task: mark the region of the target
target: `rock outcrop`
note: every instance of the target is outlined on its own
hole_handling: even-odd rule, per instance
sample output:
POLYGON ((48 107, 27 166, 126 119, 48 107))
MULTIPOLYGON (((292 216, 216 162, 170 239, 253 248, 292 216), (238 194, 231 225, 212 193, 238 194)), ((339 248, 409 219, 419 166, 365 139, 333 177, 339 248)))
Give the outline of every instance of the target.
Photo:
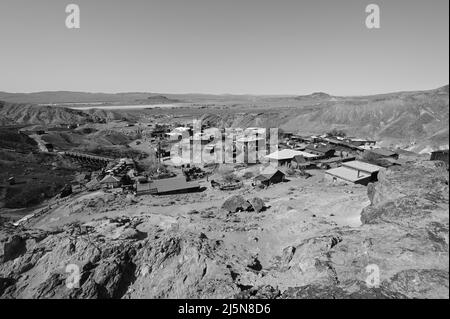
POLYGON ((127 226, 121 230, 119 236, 113 228, 121 228, 123 221, 107 220, 93 226, 84 227, 74 224, 69 226, 57 233, 42 233, 40 241, 32 234, 25 231, 20 235, 6 236, 2 242, 2 262, 0 266, 0 290, 2 298, 129 298, 145 296, 149 298, 183 298, 230 297, 240 291, 220 255, 221 241, 211 240, 204 235, 185 232, 180 233, 175 229, 164 232, 157 228, 144 236, 122 236, 135 228, 132 221, 126 221, 127 226), (80 272, 78 287, 69 288, 67 284, 73 279, 74 269, 80 272), (107 238, 107 234, 101 232, 108 229, 108 234, 115 238, 107 238), (16 255, 11 255, 11 248, 19 248, 14 250, 16 255))
POLYGON ((232 213, 242 211, 246 211, 250 210, 252 206, 251 205, 242 195, 235 195, 231 196, 223 203, 221 208, 226 211, 232 213))
POLYGON ((248 201, 241 195, 232 195, 223 203, 221 208, 226 211, 233 213, 243 211, 252 211, 259 212, 263 211, 266 207, 264 202, 260 197, 255 197, 248 201))
MULTIPOLYGON (((258 228, 256 221, 266 214, 242 214, 205 217, 203 213, 190 211, 183 227, 183 219, 167 227, 145 224, 147 216, 103 218, 82 224, 74 223, 52 231, 0 226, 0 298, 251 298, 449 298, 449 247, 448 178, 437 168, 426 163, 408 166, 396 171, 389 171, 367 189, 372 204, 363 210, 361 218, 363 225, 355 228, 334 226, 317 231, 273 253, 273 260, 263 258, 256 252, 239 245, 245 233, 258 228), (209 228, 216 224, 229 229, 220 223, 232 223, 237 225, 229 232, 239 232, 241 237, 226 243, 209 228), (206 226, 201 230, 192 225, 192 218, 197 218, 206 226)), ((251 203, 241 196, 231 196, 221 207, 228 212, 261 210, 265 202, 253 199, 251 203)), ((252 248, 260 240, 252 235, 253 244, 248 246, 252 248)))

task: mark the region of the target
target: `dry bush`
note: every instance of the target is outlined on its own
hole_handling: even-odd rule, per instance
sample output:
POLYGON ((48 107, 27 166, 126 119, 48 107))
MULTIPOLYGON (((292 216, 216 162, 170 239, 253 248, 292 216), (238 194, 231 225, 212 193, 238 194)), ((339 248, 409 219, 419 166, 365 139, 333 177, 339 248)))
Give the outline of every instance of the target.
POLYGON ((222 173, 222 180, 226 183, 232 183, 238 181, 240 181, 239 180, 235 174, 236 173, 232 172, 229 171, 227 172, 222 173))
POLYGON ((246 179, 250 179, 255 176, 254 175, 252 172, 251 172, 246 172, 243 174, 243 178, 246 179))

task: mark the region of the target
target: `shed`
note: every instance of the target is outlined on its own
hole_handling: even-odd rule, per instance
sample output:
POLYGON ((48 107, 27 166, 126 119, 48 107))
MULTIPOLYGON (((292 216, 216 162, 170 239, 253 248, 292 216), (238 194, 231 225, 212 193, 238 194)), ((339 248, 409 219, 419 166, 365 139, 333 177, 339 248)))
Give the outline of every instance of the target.
POLYGON ((325 172, 325 177, 330 180, 334 181, 341 180, 345 182, 348 182, 357 184, 361 184, 365 185, 369 183, 371 178, 371 174, 346 167, 341 166, 341 167, 334 168, 330 169, 325 172))
POLYGON ((262 169, 261 174, 260 174, 254 178, 255 184, 260 183, 264 185, 268 186, 271 184, 279 183, 283 181, 285 177, 285 174, 281 171, 275 168, 271 167, 268 167, 263 170, 262 169))
POLYGON ((120 179, 112 175, 106 175, 100 182, 100 185, 101 183, 102 187, 109 188, 116 188, 120 186, 120 179))
POLYGON ((334 181, 338 179, 348 182, 359 184, 366 185, 370 182, 376 181, 378 172, 383 168, 379 166, 359 161, 352 161, 348 162, 344 162, 341 167, 334 168, 326 171, 325 173, 325 177, 334 181))
POLYGON ((137 193, 144 191, 146 189, 148 193, 161 195, 170 194, 176 194, 194 192, 200 190, 200 186, 198 182, 187 182, 185 176, 177 176, 177 177, 155 180, 153 180, 145 186, 145 184, 137 184, 137 193))

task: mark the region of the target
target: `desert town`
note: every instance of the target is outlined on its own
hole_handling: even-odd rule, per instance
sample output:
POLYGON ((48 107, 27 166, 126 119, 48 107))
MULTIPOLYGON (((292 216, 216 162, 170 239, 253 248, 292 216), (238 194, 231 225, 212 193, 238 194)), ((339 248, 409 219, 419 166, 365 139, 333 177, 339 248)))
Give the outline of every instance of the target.
MULTIPOLYGON (((36 139, 42 152, 50 153, 84 163, 89 168, 76 183, 66 185, 60 197, 67 196, 73 192, 94 192, 100 190, 104 192, 119 192, 132 194, 136 196, 179 194, 203 191, 208 188, 226 191, 238 189, 246 185, 255 188, 277 187, 276 184, 286 182, 293 178, 305 179, 313 175, 319 175, 328 183, 367 185, 377 181, 377 174, 381 170, 407 163, 408 157, 403 158, 397 151, 378 146, 376 141, 357 137, 346 137, 345 133, 337 131, 319 135, 303 136, 295 133, 283 132, 276 140, 277 150, 270 152, 270 140, 265 128, 254 127, 242 129, 220 130, 221 143, 226 138, 231 138, 231 146, 227 148, 230 160, 223 163, 214 154, 217 150, 218 140, 211 128, 202 125, 201 131, 194 135, 192 125, 173 127, 169 125, 158 125, 148 134, 149 138, 133 141, 141 148, 146 147, 154 157, 157 168, 153 174, 147 171, 140 170, 135 158, 110 158, 68 151, 60 151, 51 144, 42 142, 39 137, 56 128, 21 129, 19 133, 29 135, 36 139), (176 149, 182 151, 181 141, 187 142, 189 154, 180 158, 175 164, 171 155, 176 144, 176 149), (204 154, 211 155, 207 159, 201 158, 194 162, 194 152, 192 145, 198 141, 199 158, 204 154), (219 169, 223 174, 218 174, 219 169)), ((431 161, 442 161, 448 166, 448 150, 434 151, 430 156, 431 161)), ((14 224, 17 225, 39 216, 33 214, 26 216, 14 224)), ((7 179, 12 185, 15 181, 15 177, 11 176, 7 179)), ((140 125, 127 123, 125 127, 134 127, 140 125)), ((67 125, 67 129, 75 129, 77 125, 67 125)), ((227 156, 224 146, 223 157, 227 156)))
POLYGON ((356 284, 359 288, 355 298, 440 297, 445 295, 446 279, 429 288, 426 293, 394 286, 412 274, 419 277, 422 285, 429 285, 428 275, 444 276, 446 264, 446 223, 448 219, 448 150, 441 148, 419 154, 410 150, 415 144, 394 144, 361 135, 350 135, 343 129, 334 128, 313 134, 267 126, 228 127, 214 112, 214 108, 191 108, 139 111, 139 118, 129 119, 130 110, 109 121, 98 118, 78 122, 4 126, 1 152, 7 169, 3 171, 1 184, 6 193, 2 214, 4 261, 0 269, 5 279, 3 296, 17 298, 166 298, 191 297, 248 298, 253 295, 263 298, 311 298, 330 293, 329 297, 348 296, 356 284), (77 290, 65 288, 66 265, 76 265, 88 277, 77 290), (365 285, 366 267, 374 263, 382 268, 380 280, 385 288, 370 289, 365 285), (402 257, 402 249, 389 253, 393 242, 415 248, 410 258, 402 257), (145 247, 164 247, 153 258, 147 261, 145 247), (369 250, 374 257, 344 253, 341 249, 369 250), (43 246, 53 247, 49 256, 40 253, 43 246), (123 269, 107 268, 110 258, 123 269), (99 252, 113 252, 107 259, 99 258, 99 252), (413 243, 407 243, 409 233, 415 233, 413 243), (191 260, 191 264, 179 265, 181 259, 191 260), (125 257, 137 249, 140 253, 134 257, 125 257), (173 290, 172 281, 177 282, 178 288, 173 290), (33 248, 21 249, 23 244, 33 248))
MULTIPOLYGON (((163 314, 190 315, 194 303, 209 310, 194 317, 213 316, 215 309, 207 299, 223 299, 229 311, 221 316, 245 317, 252 305, 285 305, 282 299, 449 299, 449 147, 448 0, 401 0, 367 4, 360 1, 223 1, 197 0, 133 1, 79 0, 69 5, 56 0, 23 2, 0 0, 1 59, 0 96, 0 300, 33 299, 177 299, 163 305, 163 314), (236 304, 247 312, 234 313, 236 304)), ((294 314, 306 312, 303 305, 288 302, 294 314)), ((314 315, 326 309, 313 303, 314 315)), ((344 316, 354 310, 344 306, 344 316)), ((161 309, 147 308, 152 314, 161 309)))
MULTIPOLYGON (((356 137, 347 137, 345 132, 336 130, 320 135, 307 136, 289 132, 283 132, 278 136, 278 129, 271 132, 276 138, 269 136, 270 129, 254 127, 243 129, 213 129, 207 125, 200 125, 195 133, 192 124, 181 126, 166 124, 146 125, 126 122, 121 125, 128 129, 137 127, 143 138, 132 142, 139 150, 145 149, 154 164, 150 171, 141 169, 137 158, 112 158, 83 153, 59 150, 41 139, 48 131, 61 130, 74 130, 78 125, 65 124, 54 127, 37 127, 20 129, 19 133, 35 138, 41 152, 48 153, 82 163, 87 170, 81 173, 76 182, 64 186, 59 198, 90 193, 97 194, 100 189, 103 193, 121 193, 136 196, 183 194, 193 192, 202 192, 207 189, 225 192, 244 188, 257 189, 275 188, 294 179, 305 180, 313 175, 330 187, 334 185, 354 184, 366 186, 377 181, 377 175, 381 170, 390 169, 404 165, 414 160, 409 153, 401 150, 394 150, 379 146, 375 140, 356 137), (228 146, 224 140, 232 141, 228 146)), ((442 161, 448 170, 448 150, 432 151, 429 161, 442 161)), ((32 213, 15 222, 16 226, 40 217, 42 213, 32 213)), ((7 180, 12 186, 17 179, 11 175, 7 180)))

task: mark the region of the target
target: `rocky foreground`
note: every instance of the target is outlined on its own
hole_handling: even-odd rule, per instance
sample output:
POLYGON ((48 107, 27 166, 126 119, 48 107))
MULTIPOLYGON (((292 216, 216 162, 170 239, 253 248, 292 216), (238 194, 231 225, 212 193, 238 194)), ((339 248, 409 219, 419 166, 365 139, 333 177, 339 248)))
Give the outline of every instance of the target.
MULTIPOLYGON (((378 183, 368 185, 368 194, 371 204, 361 213, 362 227, 334 227, 323 230, 297 244, 285 247, 280 253, 275 251, 271 263, 263 263, 254 255, 226 244, 220 236, 215 237, 193 227, 184 227, 182 223, 165 228, 157 226, 143 228, 139 226, 147 221, 145 216, 125 217, 105 217, 86 224, 73 223, 52 231, 2 226, 0 238, 0 298, 449 298, 449 203, 448 172, 428 161, 381 173, 378 183), (69 265, 77 265, 80 270, 79 288, 67 288, 72 273, 69 265)), ((228 222, 236 214, 247 214, 249 220, 257 222, 261 212, 224 213, 215 217, 213 212, 190 212, 212 219, 217 218, 216 223, 228 222)))

